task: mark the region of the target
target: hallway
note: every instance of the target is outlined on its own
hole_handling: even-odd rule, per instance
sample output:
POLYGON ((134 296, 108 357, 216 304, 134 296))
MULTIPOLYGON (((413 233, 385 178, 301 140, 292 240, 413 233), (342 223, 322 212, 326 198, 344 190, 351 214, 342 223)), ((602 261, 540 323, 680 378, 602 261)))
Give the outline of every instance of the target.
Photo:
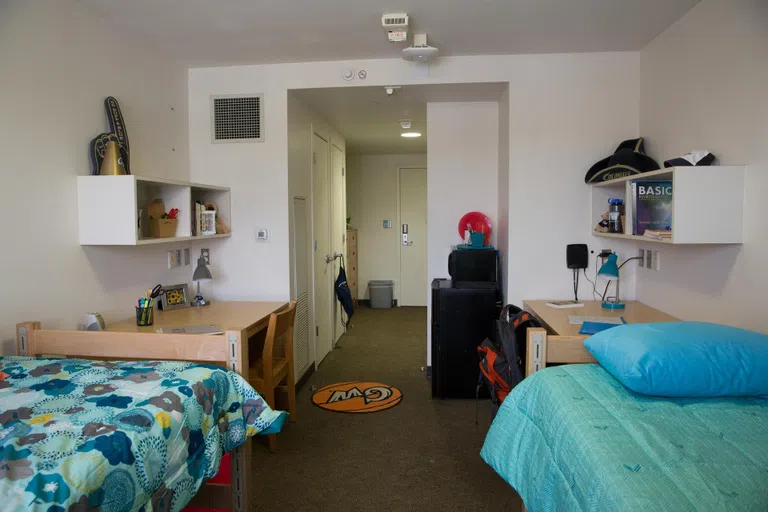
POLYGON ((519 510, 519 499, 513 490, 482 461, 479 454, 489 424, 490 402, 479 402, 479 426, 475 425, 475 400, 431 400, 430 384, 420 369, 424 364, 426 308, 398 308, 373 310, 362 306, 353 318, 353 329, 344 336, 298 395, 298 424, 291 423, 278 437, 278 453, 270 455, 260 441, 255 442, 254 453, 253 511, 287 511, 500 511, 519 510), (382 382, 399 388, 405 397, 398 406, 382 412, 358 415, 328 412, 312 405, 310 387, 354 380, 382 382))

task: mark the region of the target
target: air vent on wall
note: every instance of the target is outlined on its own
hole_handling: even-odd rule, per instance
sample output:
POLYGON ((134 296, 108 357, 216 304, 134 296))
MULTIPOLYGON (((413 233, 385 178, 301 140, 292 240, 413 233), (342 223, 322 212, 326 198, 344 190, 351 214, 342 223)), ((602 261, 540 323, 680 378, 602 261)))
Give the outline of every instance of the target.
POLYGON ((260 142, 264 140, 263 119, 263 95, 240 95, 212 96, 211 110, 212 122, 212 141, 216 143, 239 142, 260 142))

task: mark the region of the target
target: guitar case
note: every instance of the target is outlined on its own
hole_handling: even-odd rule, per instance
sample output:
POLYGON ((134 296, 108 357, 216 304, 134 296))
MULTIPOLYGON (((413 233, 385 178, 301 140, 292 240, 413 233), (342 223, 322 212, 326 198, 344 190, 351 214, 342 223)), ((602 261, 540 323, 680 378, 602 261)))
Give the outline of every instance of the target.
POLYGON ((118 143, 121 149, 121 153, 125 165, 126 173, 130 175, 130 146, 124 120, 118 103, 115 98, 110 96, 104 100, 107 116, 110 126, 111 133, 115 135, 118 143))

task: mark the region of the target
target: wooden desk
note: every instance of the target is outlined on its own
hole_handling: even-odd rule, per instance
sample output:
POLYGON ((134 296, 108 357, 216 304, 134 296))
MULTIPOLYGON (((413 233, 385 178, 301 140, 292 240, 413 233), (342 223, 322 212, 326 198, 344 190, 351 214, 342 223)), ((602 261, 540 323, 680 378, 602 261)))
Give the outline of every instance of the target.
POLYGON ((209 306, 188 308, 168 311, 155 311, 153 326, 137 327, 135 317, 130 318, 122 321, 109 323, 107 327, 107 331, 130 332, 155 332, 160 328, 180 327, 190 325, 212 324, 224 330, 246 331, 249 338, 261 330, 266 328, 271 314, 287 305, 283 302, 230 302, 214 301, 209 306))
POLYGON ((596 361, 584 347, 583 342, 588 336, 578 334, 582 326, 569 323, 569 315, 611 317, 624 317, 628 324, 678 321, 679 319, 636 301, 627 301, 625 310, 614 311, 603 309, 600 301, 584 301, 584 308, 554 308, 546 305, 546 300, 524 301, 524 309, 533 315, 543 325, 542 329, 528 329, 526 365, 526 376, 546 367, 547 363, 592 363, 596 361))
MULTIPOLYGON (((235 302, 215 301, 208 306, 200 307, 192 307, 168 311, 154 311, 154 322, 152 326, 140 327, 136 325, 135 316, 118 322, 107 323, 107 332, 148 333, 156 333, 157 329, 197 325, 212 324, 227 332, 238 331, 240 341, 238 359, 243 363, 236 371, 249 380, 249 366, 252 362, 251 353, 256 354, 257 350, 251 351, 249 342, 253 336, 267 328, 270 315, 288 304, 281 302, 235 302)), ((179 335, 163 334, 160 336, 179 336, 183 337, 188 335, 179 335)), ((222 343, 227 343, 226 337, 222 336, 222 343)))

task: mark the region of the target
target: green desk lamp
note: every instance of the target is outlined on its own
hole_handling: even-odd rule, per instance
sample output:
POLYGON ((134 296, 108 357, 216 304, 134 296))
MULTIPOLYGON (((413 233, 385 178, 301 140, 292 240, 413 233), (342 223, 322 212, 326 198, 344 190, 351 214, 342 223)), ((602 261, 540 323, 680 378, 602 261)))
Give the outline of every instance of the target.
POLYGON ((193 274, 193 280, 197 285, 197 293, 191 303, 192 306, 205 306, 210 305, 210 301, 206 300, 200 293, 200 281, 209 281, 213 279, 210 271, 205 264, 205 260, 201 254, 198 260, 196 269, 193 274))
POLYGON ((607 298, 605 292, 603 296, 602 308, 610 310, 622 310, 625 308, 625 304, 619 298, 619 267, 617 263, 617 256, 615 253, 611 253, 607 258, 603 265, 599 268, 598 276, 609 281, 608 285, 606 287, 606 294, 610 285, 610 281, 615 281, 615 296, 607 298))

